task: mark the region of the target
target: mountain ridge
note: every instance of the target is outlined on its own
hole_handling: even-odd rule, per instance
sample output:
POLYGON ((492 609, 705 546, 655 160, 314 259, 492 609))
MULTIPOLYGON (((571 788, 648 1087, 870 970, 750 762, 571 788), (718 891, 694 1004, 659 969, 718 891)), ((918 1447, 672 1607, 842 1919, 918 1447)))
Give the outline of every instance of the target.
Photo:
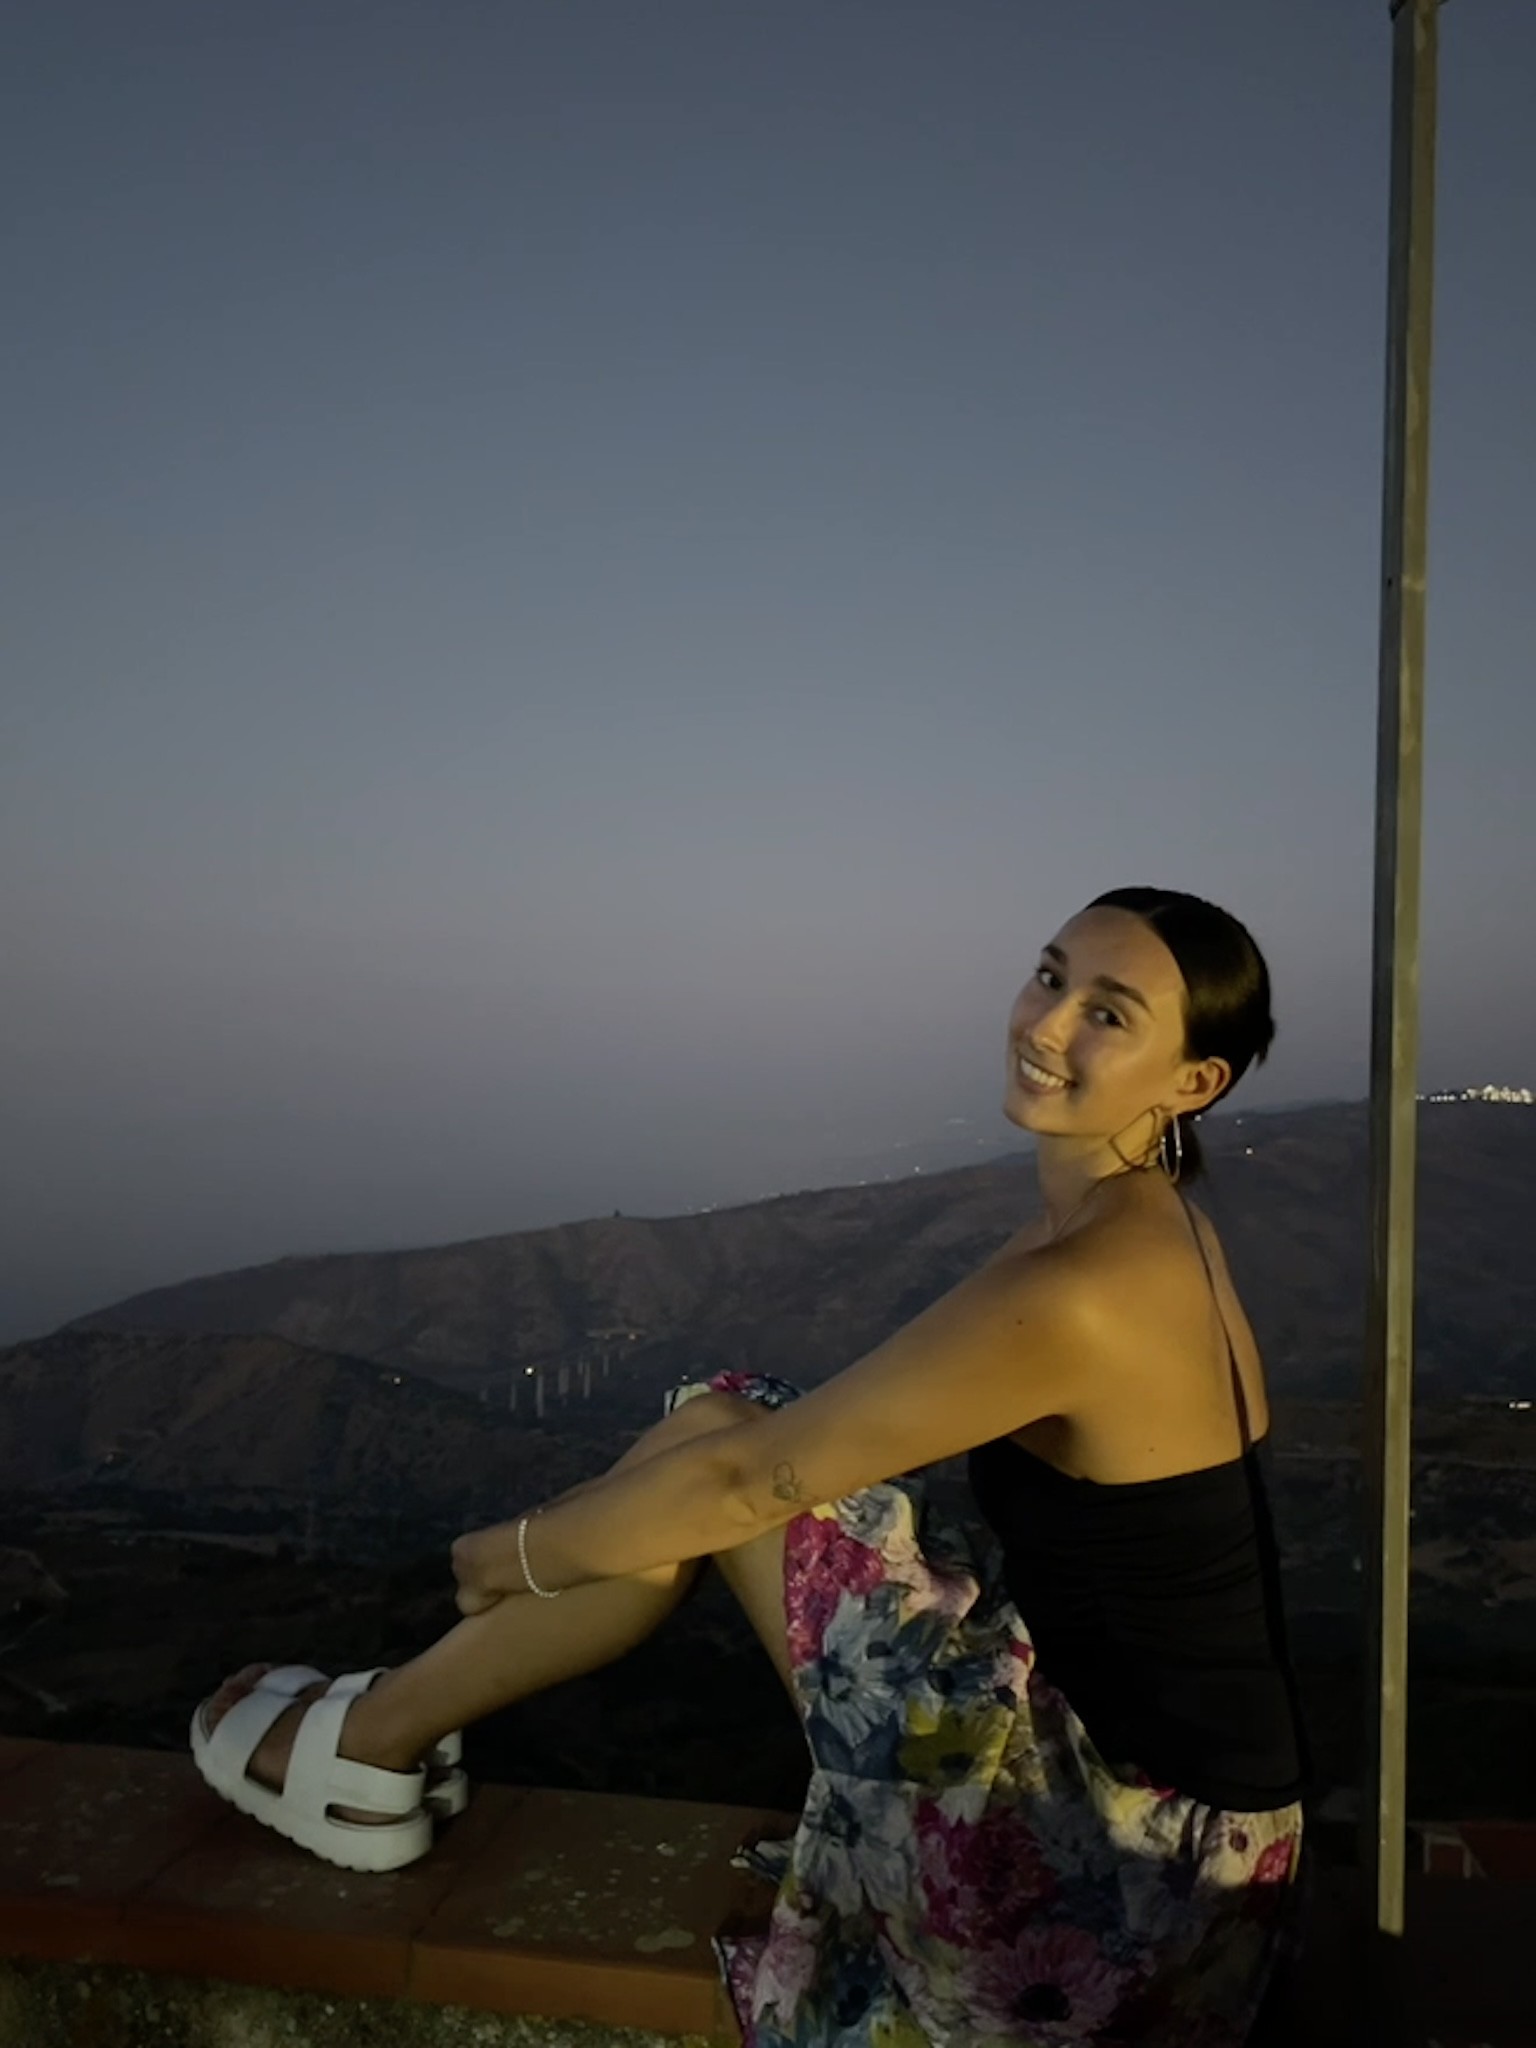
POLYGON ((421 1516, 462 1516, 468 1503, 540 1498, 576 1453, 520 1429, 514 1419, 452 1389, 360 1360, 316 1352, 277 1337, 62 1331, 0 1352, 0 1491, 69 1497, 103 1492, 222 1502, 227 1510, 297 1506, 301 1502, 421 1516))
MULTIPOLYGON (((414 1250, 300 1255, 151 1289, 66 1322, 60 1329, 269 1335, 476 1392, 621 1344, 674 1366, 680 1358, 782 1373, 814 1384, 874 1346, 980 1263, 1039 1209, 1029 1158, 1015 1156, 860 1186, 811 1190, 687 1216, 594 1218, 414 1250)), ((1193 1196, 1216 1223, 1276 1390, 1336 1398, 1359 1380, 1369 1283, 1368 1103, 1235 1115, 1201 1126, 1211 1177, 1193 1196)), ((1524 1249, 1536 1216, 1536 1123, 1516 1107, 1450 1102, 1420 1106, 1416 1342, 1420 1383, 1443 1392, 1529 1392, 1536 1373, 1536 1278, 1524 1249)))

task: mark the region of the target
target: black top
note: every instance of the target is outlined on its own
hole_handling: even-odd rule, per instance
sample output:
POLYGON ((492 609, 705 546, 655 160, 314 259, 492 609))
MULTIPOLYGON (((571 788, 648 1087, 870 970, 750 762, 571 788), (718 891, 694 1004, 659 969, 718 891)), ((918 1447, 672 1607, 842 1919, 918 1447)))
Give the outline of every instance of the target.
POLYGON ((1141 1766, 1153 1780, 1210 1805, 1237 1811, 1273 1810, 1301 1797, 1310 1782, 1310 1766, 1285 1631, 1279 1561, 1260 1446, 1251 1442, 1241 1382, 1228 1334, 1228 1352, 1244 1451, 1241 1457, 1216 1466, 1143 1481, 1107 1485, 1066 1474, 1005 1436, 971 1450, 967 1466, 976 1504, 1002 1545, 1005 1582, 1035 1644, 1039 1675, 1066 1696, 1108 1764, 1141 1766))

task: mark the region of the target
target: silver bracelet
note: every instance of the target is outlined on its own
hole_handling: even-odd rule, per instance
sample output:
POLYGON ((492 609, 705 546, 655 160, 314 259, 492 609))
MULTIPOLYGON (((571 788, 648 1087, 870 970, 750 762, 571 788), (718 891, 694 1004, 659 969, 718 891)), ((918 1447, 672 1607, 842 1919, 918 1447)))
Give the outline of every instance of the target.
MULTIPOLYGON (((528 1562, 526 1547, 526 1527, 531 1515, 525 1515, 519 1520, 517 1533, 520 1562, 528 1590, 543 1598, 559 1598, 563 1589, 548 1591, 539 1587, 534 1581, 528 1562)), ((542 1509, 532 1511, 533 1514, 541 1513, 542 1509)))

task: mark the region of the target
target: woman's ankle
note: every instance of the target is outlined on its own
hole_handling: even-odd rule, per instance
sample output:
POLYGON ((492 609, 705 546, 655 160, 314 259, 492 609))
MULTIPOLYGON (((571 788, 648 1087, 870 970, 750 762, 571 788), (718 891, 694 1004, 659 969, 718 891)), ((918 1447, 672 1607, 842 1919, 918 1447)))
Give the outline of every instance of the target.
POLYGON ((355 1700, 346 1717, 339 1750, 347 1758, 389 1770, 408 1773, 424 1763, 431 1748, 440 1739, 441 1731, 423 1731, 419 1719, 409 1716, 401 1699, 398 1672, 390 1672, 355 1700))

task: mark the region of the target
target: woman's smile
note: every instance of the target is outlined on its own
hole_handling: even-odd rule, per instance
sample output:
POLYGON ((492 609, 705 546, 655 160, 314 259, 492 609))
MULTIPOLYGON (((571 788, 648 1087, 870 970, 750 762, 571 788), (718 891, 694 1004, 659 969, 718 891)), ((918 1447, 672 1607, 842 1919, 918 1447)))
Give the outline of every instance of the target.
POLYGON ((1027 1054, 1021 1052, 1015 1058, 1014 1071, 1019 1084, 1030 1093, 1042 1095, 1064 1093, 1073 1084, 1034 1062, 1027 1054))

